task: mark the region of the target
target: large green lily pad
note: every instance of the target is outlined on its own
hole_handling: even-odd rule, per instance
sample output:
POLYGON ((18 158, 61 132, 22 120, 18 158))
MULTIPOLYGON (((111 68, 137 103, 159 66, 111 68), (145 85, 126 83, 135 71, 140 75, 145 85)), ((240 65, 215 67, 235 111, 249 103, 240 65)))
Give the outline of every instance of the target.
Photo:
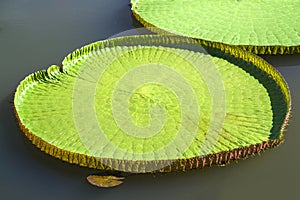
POLYGON ((155 36, 135 36, 118 38, 96 42, 73 52, 64 59, 62 68, 53 65, 48 69, 31 74, 20 83, 15 94, 14 102, 17 118, 24 133, 37 147, 49 154, 65 161, 93 168, 109 170, 120 170, 130 172, 170 171, 224 164, 234 159, 246 158, 263 150, 277 145, 282 141, 284 128, 288 119, 290 108, 290 99, 288 87, 279 73, 261 58, 236 48, 221 44, 202 42, 186 38, 153 35, 155 36))
POLYGON ((299 14, 300 1, 296 0, 289 1, 283 0, 265 0, 261 1, 245 0, 204 0, 200 1, 196 0, 131 0, 133 14, 140 22, 153 31, 161 33, 165 32, 216 42, 239 46, 245 49, 258 54, 279 54, 300 53, 300 12, 299 14))

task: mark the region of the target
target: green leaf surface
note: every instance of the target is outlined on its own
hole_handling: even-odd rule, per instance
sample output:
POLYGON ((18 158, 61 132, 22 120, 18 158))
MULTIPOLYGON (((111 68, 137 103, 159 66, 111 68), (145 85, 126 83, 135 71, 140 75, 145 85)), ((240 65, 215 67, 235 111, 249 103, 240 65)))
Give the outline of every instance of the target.
MULTIPOLYGON (((139 172, 152 171, 139 162, 155 163, 156 170, 166 166, 172 168, 174 162, 181 162, 179 170, 185 170, 182 161, 191 160, 238 150, 246 156, 253 153, 250 147, 264 149, 282 140, 282 132, 288 119, 290 104, 288 88, 279 73, 263 60, 249 53, 226 46, 219 48, 184 38, 160 36, 132 36, 102 41, 88 45, 67 56, 64 60, 62 69, 57 66, 52 66, 47 70, 34 73, 21 82, 17 89, 14 101, 16 113, 22 129, 30 140, 45 152, 66 161, 89 167, 139 172), (200 51, 187 49, 195 45, 205 47, 200 51)), ((222 164, 215 159, 213 163, 222 164)), ((224 159, 224 163, 233 158, 224 159)), ((191 168, 201 167, 195 164, 191 168)))
POLYGON ((136 18, 147 27, 156 32, 166 31, 167 32, 194 38, 240 46, 255 53, 264 54, 287 53, 300 53, 300 1, 296 0, 261 0, 257 1, 249 0, 174 0, 131 0, 132 7, 132 11, 136 18))

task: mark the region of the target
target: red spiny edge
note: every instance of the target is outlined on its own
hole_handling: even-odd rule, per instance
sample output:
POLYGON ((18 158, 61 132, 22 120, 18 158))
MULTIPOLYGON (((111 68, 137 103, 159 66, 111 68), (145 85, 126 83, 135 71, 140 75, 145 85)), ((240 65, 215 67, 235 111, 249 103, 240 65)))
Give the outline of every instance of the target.
POLYGON ((251 145, 247 147, 243 147, 234 149, 230 151, 226 151, 214 154, 210 154, 205 156, 201 156, 188 159, 181 159, 177 161, 175 161, 167 167, 158 171, 162 172, 181 171, 185 171, 193 169, 200 168, 210 167, 214 165, 222 166, 230 163, 230 161, 244 159, 248 158, 249 156, 253 156, 257 154, 259 154, 267 149, 278 146, 279 144, 283 142, 283 140, 277 139, 275 140, 271 140, 265 141, 261 143, 251 145))

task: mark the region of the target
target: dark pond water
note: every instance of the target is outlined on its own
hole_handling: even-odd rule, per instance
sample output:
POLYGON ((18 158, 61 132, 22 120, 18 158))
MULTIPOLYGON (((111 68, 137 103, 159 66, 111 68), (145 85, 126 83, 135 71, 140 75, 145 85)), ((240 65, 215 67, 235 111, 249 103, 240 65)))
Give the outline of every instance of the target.
POLYGON ((237 163, 233 163, 226 167, 215 167, 203 170, 195 170, 185 173, 146 175, 135 175, 127 178, 125 184, 112 189, 99 189, 88 184, 85 179, 86 176, 97 171, 62 162, 45 154, 37 149, 23 136, 15 122, 12 110, 13 93, 19 82, 28 74, 41 69, 45 69, 52 64, 60 65, 64 56, 75 49, 91 42, 103 39, 127 30, 136 28, 141 26, 132 18, 129 6, 129 0, 112 0, 108 1, 84 0, 54 0, 50 1, 32 0, 0 0, 0 57, 1 81, 0 92, 0 195, 0 199, 29 199, 33 200, 46 199, 137 199, 196 199, 280 199, 298 195, 300 175, 299 170, 300 159, 299 155, 300 127, 300 59, 299 55, 285 56, 263 56, 283 74, 290 87, 293 103, 293 115, 286 133, 286 142, 279 147, 268 151, 261 156, 257 156, 237 163))

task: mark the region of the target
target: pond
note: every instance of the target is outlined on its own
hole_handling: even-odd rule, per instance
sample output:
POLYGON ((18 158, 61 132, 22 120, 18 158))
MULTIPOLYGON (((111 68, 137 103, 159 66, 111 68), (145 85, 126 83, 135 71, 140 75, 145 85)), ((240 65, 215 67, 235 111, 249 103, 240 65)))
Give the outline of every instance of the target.
POLYGON ((205 199, 252 199, 256 198, 281 199, 290 196, 298 195, 300 175, 298 168, 300 158, 297 153, 300 139, 299 131, 300 127, 300 78, 300 55, 294 55, 262 56, 280 71, 288 83, 291 91, 292 99, 292 118, 286 134, 286 141, 277 148, 266 151, 259 156, 232 163, 225 167, 214 167, 202 170, 195 170, 185 173, 132 175, 126 178, 125 183, 119 187, 108 189, 96 188, 87 183, 86 176, 98 171, 68 164, 45 154, 32 145, 23 135, 18 126, 14 117, 12 100, 15 89, 21 80, 30 73, 46 68, 53 64, 61 65, 62 58, 75 49, 92 42, 108 38, 124 31, 131 30, 131 33, 141 33, 135 29, 142 27, 131 15, 129 0, 118 0, 102 1, 88 0, 84 1, 76 0, 55 0, 49 1, 27 0, 0 1, 0 45, 1 75, 0 124, 0 150, 1 166, 0 193, 1 199, 73 199, 146 199, 188 199, 192 200, 205 199))

